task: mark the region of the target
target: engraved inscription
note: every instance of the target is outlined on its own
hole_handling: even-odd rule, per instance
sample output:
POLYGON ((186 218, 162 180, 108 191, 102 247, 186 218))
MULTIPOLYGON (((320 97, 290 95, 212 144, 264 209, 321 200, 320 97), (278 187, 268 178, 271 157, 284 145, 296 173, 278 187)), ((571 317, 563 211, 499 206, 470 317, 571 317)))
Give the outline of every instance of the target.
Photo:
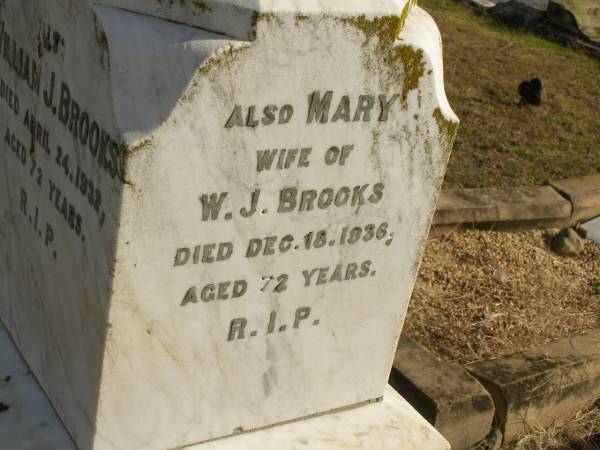
MULTIPOLYGON (((204 185, 193 195, 198 234, 188 241, 178 242, 164 257, 164 269, 188 278, 186 284, 179 287, 173 305, 187 311, 205 308, 214 310, 229 305, 248 305, 275 300, 286 306, 285 313, 274 305, 263 321, 248 317, 225 317, 222 324, 223 336, 230 344, 262 337, 292 336, 328 324, 317 305, 292 308, 284 302, 300 291, 308 297, 316 291, 365 282, 377 276, 378 255, 387 250, 394 238, 393 224, 376 214, 381 211, 387 187, 381 171, 364 171, 350 180, 345 174, 356 160, 377 150, 374 144, 359 143, 350 133, 337 142, 325 142, 291 132, 292 139, 271 138, 240 150, 248 153, 251 163, 246 169, 254 182, 241 199, 235 190, 204 185), (270 220, 274 225, 268 229, 257 227, 243 239, 230 231, 209 240, 205 238, 204 228, 228 223, 256 225, 260 220, 270 220), (229 267, 253 267, 285 257, 294 261, 293 269, 237 272, 229 267), (344 213, 346 220, 317 225, 304 221, 296 228, 277 228, 277 222, 331 216, 344 213), (300 178, 317 171, 336 175, 319 184, 319 177, 300 178), (285 181, 274 187, 265 188, 268 178, 285 174, 285 181), (303 255, 316 259, 305 262, 303 255), (335 263, 329 256, 335 251, 335 263)), ((98 178, 125 181, 124 147, 103 122, 102 117, 60 70, 67 42, 52 23, 39 23, 34 31, 40 48, 28 48, 13 37, 11 25, 0 18, 0 61, 4 70, 0 79, 0 96, 2 151, 7 153, 8 168, 19 172, 22 182, 11 194, 23 227, 55 260, 60 258, 61 239, 73 239, 85 245, 86 235, 105 226, 107 193, 103 191, 98 178), (50 57, 50 62, 42 64, 41 54, 50 57)), ((316 129, 320 126, 370 127, 374 130, 400 111, 400 93, 362 92, 340 92, 324 88, 298 94, 298 98, 272 99, 253 103, 224 99, 226 114, 217 118, 228 133, 253 133, 271 125, 316 129)))
MULTIPOLYGON (((285 298, 292 293, 302 290, 323 289, 343 283, 359 283, 377 276, 374 258, 341 260, 334 264, 327 263, 306 267, 299 256, 303 251, 325 255, 338 248, 384 249, 392 244, 394 234, 389 222, 334 223, 327 229, 315 229, 302 232, 288 230, 268 235, 251 237, 243 243, 231 236, 229 240, 176 248, 172 267, 225 263, 242 258, 249 262, 286 256, 297 259, 296 269, 288 273, 268 274, 231 281, 217 281, 186 288, 179 304, 183 307, 218 308, 223 301, 247 302, 251 304, 265 298, 285 298)), ((255 173, 258 187, 249 190, 241 204, 231 192, 202 192, 198 197, 199 212, 203 222, 262 220, 267 216, 276 221, 278 216, 329 214, 338 210, 351 211, 355 214, 363 211, 374 211, 380 207, 386 191, 385 181, 381 179, 367 180, 361 183, 314 186, 304 186, 295 180, 296 175, 310 170, 345 170, 356 155, 371 150, 350 141, 328 146, 303 145, 299 142, 292 145, 280 145, 276 142, 254 150, 256 157, 255 173), (286 171, 291 179, 276 190, 261 187, 260 178, 276 171, 286 171)), ((386 122, 399 102, 399 94, 375 94, 337 95, 332 91, 316 91, 308 94, 305 114, 306 124, 347 123, 349 127, 367 123, 386 122)), ((263 324, 247 317, 232 318, 226 330, 227 341, 233 343, 261 336, 276 336, 300 329, 305 322, 315 327, 323 323, 321 318, 309 318, 314 312, 312 307, 297 308, 295 317, 284 318, 280 311, 273 310, 263 324)), ((225 123, 225 129, 246 128, 274 125, 294 125, 302 110, 300 106, 273 103, 265 106, 235 104, 225 123)))
POLYGON ((6 159, 7 169, 16 173, 25 184, 12 190, 13 205, 19 204, 19 210, 32 232, 56 260, 60 255, 58 249, 64 246, 59 241, 70 236, 83 244, 86 240, 85 231, 104 226, 106 215, 103 202, 104 196, 96 181, 99 175, 93 172, 98 168, 112 179, 123 178, 122 150, 120 145, 74 97, 67 81, 59 79, 57 67, 62 66, 66 42, 61 32, 51 23, 32 24, 36 45, 29 47, 20 42, 11 28, 14 24, 4 21, 0 15, 0 66, 2 73, 0 80, 0 129, 2 133, 1 151, 11 153, 14 157, 6 159), (95 165, 93 169, 82 167, 80 152, 89 152, 95 165), (96 220, 89 220, 89 211, 96 220), (47 64, 41 64, 44 58, 47 64))
MULTIPOLYGON (((383 94, 338 95, 334 95, 334 91, 314 91, 308 95, 306 124, 317 123, 323 124, 340 122, 368 122, 373 121, 386 122, 393 107, 398 101, 400 94, 396 93, 391 95, 383 94)), ((290 103, 279 107, 275 104, 269 104, 262 108, 255 105, 245 106, 235 105, 231 114, 225 122, 225 128, 244 127, 254 128, 260 126, 293 124, 294 108, 290 103)))

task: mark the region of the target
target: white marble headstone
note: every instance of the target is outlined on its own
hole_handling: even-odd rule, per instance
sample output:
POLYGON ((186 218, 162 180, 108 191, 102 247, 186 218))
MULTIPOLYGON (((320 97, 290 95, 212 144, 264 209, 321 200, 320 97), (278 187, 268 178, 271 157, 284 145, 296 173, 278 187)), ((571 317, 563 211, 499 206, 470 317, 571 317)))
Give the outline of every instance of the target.
POLYGON ((192 444, 373 401, 382 397, 458 121, 444 95, 440 37, 431 17, 405 0, 342 1, 294 0, 270 1, 0 0, 0 316, 80 449, 165 449, 192 444))

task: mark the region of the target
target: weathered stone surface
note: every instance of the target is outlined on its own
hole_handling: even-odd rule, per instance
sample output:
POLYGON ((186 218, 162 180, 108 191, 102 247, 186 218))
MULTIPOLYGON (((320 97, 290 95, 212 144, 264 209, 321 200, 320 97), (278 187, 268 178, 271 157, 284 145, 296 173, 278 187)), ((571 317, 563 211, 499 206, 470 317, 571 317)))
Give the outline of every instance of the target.
POLYGON ((450 443, 453 449, 459 450, 469 448, 486 437, 490 433, 494 412, 494 407, 490 396, 477 380, 458 364, 448 364, 440 361, 424 348, 405 335, 402 335, 399 342, 389 383, 422 414, 450 443))
POLYGON ((491 3, 490 8, 496 5, 512 3, 520 3, 524 7, 534 9, 543 12, 547 10, 548 6, 549 0, 489 0, 489 3, 491 3))
POLYGON ((274 427, 211 443, 189 447, 189 450, 307 450, 353 450, 357 449, 380 450, 450 450, 450 444, 404 399, 392 387, 387 386, 383 401, 370 404, 360 408, 355 408, 274 427))
POLYGON ((573 206, 573 215, 572 219, 576 222, 588 220, 600 215, 600 174, 597 174, 588 176, 572 178, 563 180, 553 181, 549 184, 570 200, 573 206))
POLYGON ((561 220, 570 218, 571 213, 571 204, 549 187, 516 187, 511 188, 457 189, 445 190, 441 192, 434 218, 434 225, 446 225, 472 223, 517 222, 561 220))
POLYGON ((550 425, 554 420, 566 418, 589 403, 600 397, 600 330, 586 335, 563 339, 547 345, 501 357, 488 361, 476 363, 467 366, 468 370, 481 381, 493 397, 496 410, 496 415, 503 430, 505 442, 513 441, 533 427, 542 427, 550 425))
POLYGON ((548 19, 553 23, 577 36, 581 36, 597 44, 600 44, 600 3, 596 0, 555 0, 549 2, 548 13, 548 19))
POLYGON ((573 228, 565 228, 558 233, 552 240, 550 246, 553 251, 558 254, 568 256, 576 256, 584 250, 584 241, 573 228))
POLYGON ((469 0, 469 3, 473 6, 483 11, 485 11, 495 6, 496 3, 492 1, 488 0, 469 0))
POLYGON ((508 1, 498 1, 494 7, 489 10, 490 14, 499 19, 515 27, 530 27, 536 25, 545 19, 548 0, 510 0, 508 1))
POLYGON ((600 3, 596 0, 470 0, 471 4, 501 20, 518 27, 529 27, 541 25, 545 20, 575 36, 589 41, 591 47, 600 45, 600 3))
POLYGON ((77 450, 47 399, 19 354, 4 326, 0 322, 0 401, 7 409, 0 413, 0 448, 8 450, 77 450))
MULTIPOLYGON (((195 446, 186 447, 190 450, 287 450, 306 449, 339 450, 358 449, 381 450, 399 449, 406 450, 447 450, 450 446, 436 430, 423 418, 394 390, 388 386, 383 401, 326 415, 195 446)), ((43 392, 32 376, 2 324, 0 322, 0 401, 8 406, 8 410, 0 413, 0 448, 8 450, 77 450, 43 392)))
POLYGON ((24 0, 0 2, 1 89, 0 218, 0 316, 80 449, 166 450, 369 402, 384 396, 391 363, 458 123, 444 95, 440 36, 430 16, 407 0, 347 1, 302 0, 249 2, 250 23, 241 1, 107 1, 24 0))
POLYGON ((325 2, 314 0, 183 0, 174 1, 154 0, 95 0, 94 3, 108 6, 168 20, 243 40, 255 40, 260 33, 259 28, 265 27, 265 19, 271 19, 278 15, 297 14, 301 20, 310 17, 336 16, 350 18, 363 15, 366 17, 398 16, 398 6, 401 12, 406 2, 391 2, 387 0, 371 0, 367 2, 340 0, 329 0, 325 2))

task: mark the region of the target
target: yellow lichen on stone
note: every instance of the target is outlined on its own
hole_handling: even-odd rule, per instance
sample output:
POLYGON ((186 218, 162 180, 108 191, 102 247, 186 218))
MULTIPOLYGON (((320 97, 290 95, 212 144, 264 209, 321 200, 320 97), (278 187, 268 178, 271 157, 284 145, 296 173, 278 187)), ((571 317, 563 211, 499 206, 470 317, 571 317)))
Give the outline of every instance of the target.
POLYGON ((250 34, 249 38, 252 40, 255 40, 257 36, 257 31, 258 25, 260 22, 273 23, 276 19, 279 25, 283 25, 283 21, 280 17, 273 13, 268 13, 254 12, 251 21, 250 34))
POLYGON ((368 40, 374 37, 379 38, 378 47, 382 48, 390 46, 397 40, 402 28, 401 18, 397 16, 386 16, 369 19, 364 15, 352 18, 345 18, 341 19, 342 23, 353 26, 363 32, 367 39, 368 40))
POLYGON ((126 153, 130 155, 131 155, 136 153, 152 145, 152 139, 146 139, 134 146, 128 147, 127 146, 126 153))
POLYGON ((402 74, 398 73, 398 69, 396 67, 396 71, 391 71, 398 77, 403 76, 402 100, 406 100, 409 92, 418 88, 421 79, 425 73, 425 65, 423 59, 423 51, 420 49, 415 49, 409 46, 401 45, 394 48, 392 52, 392 61, 389 62, 389 66, 393 68, 393 63, 399 59, 402 63, 404 70, 402 74))
POLYGON ((459 124, 450 120, 446 119, 442 112, 440 108, 436 108, 433 112, 433 116, 437 123, 440 131, 444 136, 448 144, 452 144, 456 136, 458 129, 459 124))
MULTIPOLYGON (((206 5, 204 1, 200 0, 187 0, 193 5, 202 12, 210 12, 211 8, 207 5, 206 5)), ((186 0, 179 0, 184 4, 186 0)))
POLYGON ((243 45, 235 46, 230 45, 228 51, 224 51, 220 53, 209 58, 205 63, 198 71, 198 75, 206 75, 215 68, 222 68, 235 62, 237 56, 241 53, 250 49, 251 47, 248 45, 243 45))
POLYGON ((309 16, 302 14, 297 14, 296 13, 295 18, 296 23, 301 22, 303 22, 309 20, 310 18, 309 16))
POLYGON ((215 69, 221 69, 234 63, 237 56, 241 53, 252 48, 248 45, 241 45, 239 46, 230 46, 228 50, 208 58, 202 66, 198 69, 185 94, 181 98, 181 103, 191 103, 196 93, 196 89, 198 85, 198 78, 201 77, 206 76, 215 69))
MULTIPOLYGON (((213 11, 203 0, 179 0, 180 8, 184 8, 189 5, 196 8, 192 10, 192 14, 196 15, 198 12, 203 13, 213 11)), ((172 6, 175 0, 157 0, 161 3, 165 3, 169 5, 167 6, 172 6)))
MULTIPOLYGON (((425 67, 422 50, 396 43, 406 22, 409 12, 416 4, 416 0, 409 0, 400 16, 386 16, 370 19, 363 15, 358 17, 341 19, 342 23, 353 26, 361 31, 366 36, 365 45, 373 38, 378 39, 376 46, 376 55, 387 68, 390 82, 403 83, 402 92, 402 98, 404 102, 410 91, 418 88, 421 79, 425 73, 425 67)), ((368 54, 365 58, 365 65, 371 65, 366 61, 371 61, 372 55, 368 54)))

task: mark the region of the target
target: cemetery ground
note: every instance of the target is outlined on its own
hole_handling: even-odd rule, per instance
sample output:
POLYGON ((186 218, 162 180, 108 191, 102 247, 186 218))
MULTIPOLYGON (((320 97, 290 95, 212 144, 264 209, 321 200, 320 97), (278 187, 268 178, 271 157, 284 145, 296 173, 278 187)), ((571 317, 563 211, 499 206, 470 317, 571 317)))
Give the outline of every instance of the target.
POLYGON ((441 31, 444 45, 446 91, 450 101, 462 122, 445 179, 445 186, 458 188, 539 185, 550 179, 559 179, 590 174, 600 171, 600 126, 600 60, 591 57, 528 32, 515 30, 478 14, 470 7, 448 0, 424 0, 419 4, 433 16, 441 31), (519 107, 518 84, 535 77, 540 78, 544 85, 541 107, 519 107))
MULTIPOLYGON (((477 13, 467 5, 447 0, 423 0, 419 4, 434 17, 441 31, 444 44, 446 92, 462 122, 445 179, 445 188, 463 188, 544 185, 548 180, 593 174, 600 171, 600 61, 575 50, 546 40, 529 32, 509 28, 477 13), (519 106, 518 84, 536 77, 545 83, 541 107, 519 106)), ((559 230, 537 230, 514 233, 473 231, 429 240, 404 327, 408 334, 442 360, 464 364, 488 359, 600 328, 600 245, 587 241, 585 251, 574 257, 559 256, 551 252, 548 242, 559 230)), ((519 441, 505 448, 528 450, 583 448, 600 450, 600 407, 596 404, 546 429, 533 430, 519 441)), ((477 450, 488 448, 484 442, 477 450)))
POLYGON ((410 314, 406 330, 441 358, 466 364, 537 345, 541 345, 556 339, 600 328, 600 245, 587 240, 583 253, 573 257, 559 256, 549 249, 549 240, 558 230, 535 230, 516 233, 473 231, 429 240, 409 310, 410 314))
MULTIPOLYGON (((491 358, 600 328, 600 245, 587 240, 584 252, 574 257, 559 256, 549 249, 549 240, 559 230, 537 230, 515 233, 473 231, 429 240, 410 306, 405 329, 411 337, 425 346, 440 359, 464 364, 491 358)), ((587 436, 600 434, 600 408, 591 407, 567 421, 523 437, 520 443, 511 447, 524 450, 566 448, 569 442, 584 440, 587 436)))

